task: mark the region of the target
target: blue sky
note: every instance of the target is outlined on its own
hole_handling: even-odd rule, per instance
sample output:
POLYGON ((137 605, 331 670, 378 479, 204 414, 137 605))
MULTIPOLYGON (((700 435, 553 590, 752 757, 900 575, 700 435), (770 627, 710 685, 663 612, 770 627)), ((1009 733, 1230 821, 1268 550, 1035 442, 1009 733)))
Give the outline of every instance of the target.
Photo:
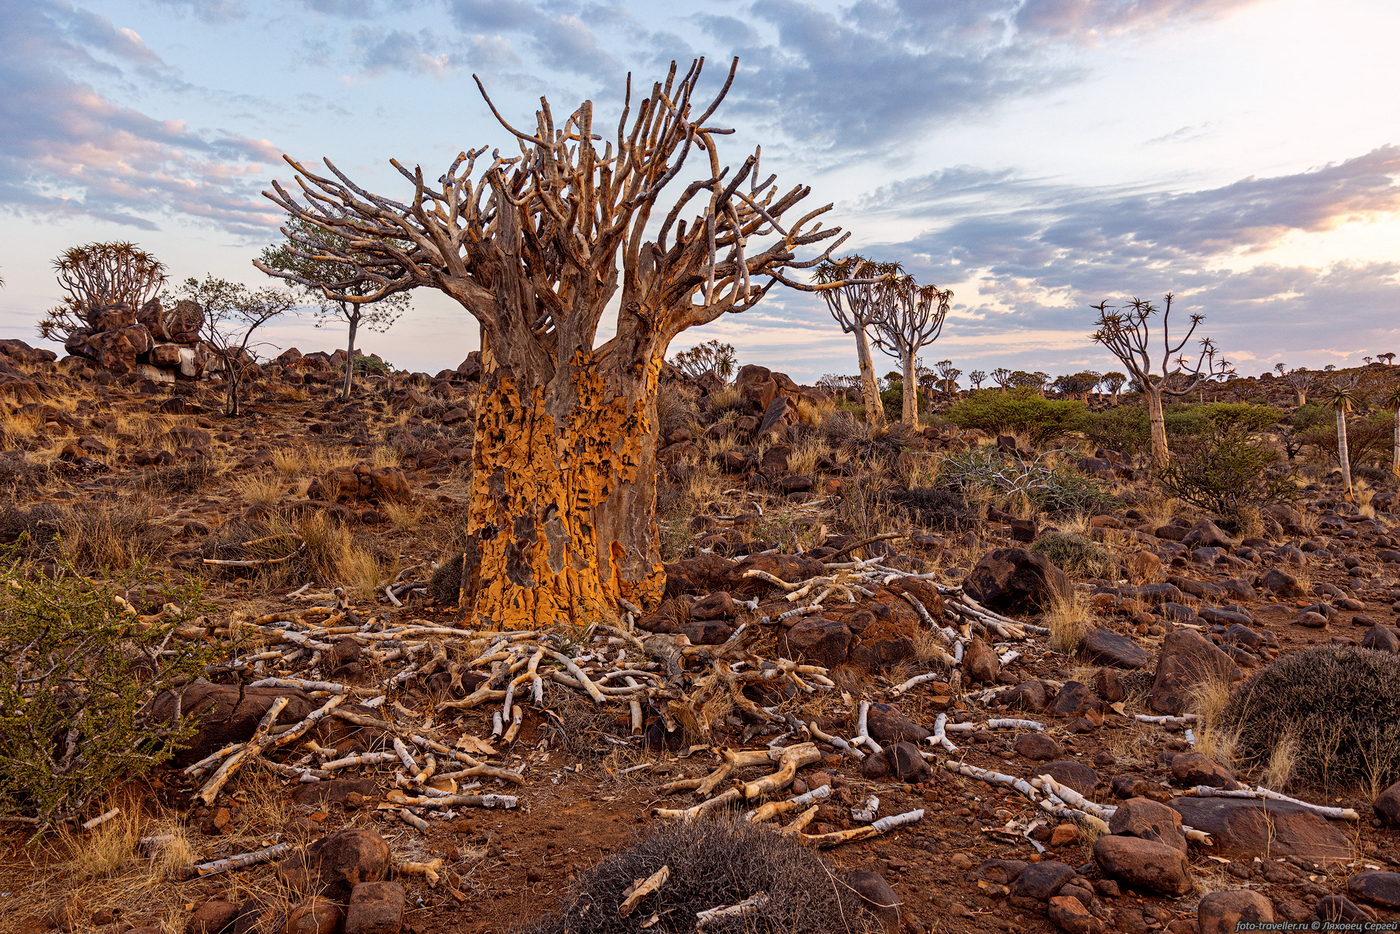
MULTIPOLYGON (((362 182, 392 196, 403 187, 387 158, 441 172, 461 148, 509 143, 470 82, 478 72, 507 116, 527 124, 542 93, 561 111, 587 97, 614 114, 627 71, 649 83, 675 58, 707 55, 715 79, 730 54, 742 60, 736 85, 719 117, 737 130, 721 154, 736 164, 757 143, 781 183, 806 182, 864 254, 900 261, 921 280, 955 290, 952 314, 926 361, 950 358, 965 370, 1011 366, 1060 372, 1112 363, 1089 339, 1092 303, 1173 291, 1244 373, 1261 372, 1280 359, 1294 365, 1347 364, 1400 346, 1400 57, 1400 5, 1387 0, 774 0, 659 3, 551 0, 0 0, 0 277, 0 336, 34 340, 33 323, 58 297, 49 262, 70 244, 130 238, 163 259, 176 277, 211 273, 263 285, 248 260, 276 237, 277 210, 257 193, 287 171, 278 154, 331 159, 362 182)), ((854 369, 854 348, 812 296, 776 293, 757 309, 682 335, 673 350, 713 337, 735 343, 742 361, 764 363, 806 380, 854 369)), ((455 365, 477 343, 472 319, 443 297, 419 290, 411 313, 364 344, 398 365, 431 371, 455 365)), ((342 337, 305 319, 269 332, 277 346, 332 347, 342 337)))

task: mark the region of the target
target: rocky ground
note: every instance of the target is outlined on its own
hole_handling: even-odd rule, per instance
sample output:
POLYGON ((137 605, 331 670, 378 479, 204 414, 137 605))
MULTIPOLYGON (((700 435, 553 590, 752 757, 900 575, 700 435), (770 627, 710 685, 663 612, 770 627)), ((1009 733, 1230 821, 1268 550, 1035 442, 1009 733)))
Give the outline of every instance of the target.
POLYGON ((451 590, 434 570, 459 538, 470 453, 473 371, 369 376, 349 405, 333 401, 338 375, 329 357, 287 355, 264 369, 243 419, 224 419, 216 386, 109 376, 1 343, 0 539, 61 548, 93 568, 132 560, 204 583, 213 608, 186 638, 241 639, 237 657, 191 697, 211 711, 190 749, 92 811, 121 810, 98 827, 30 842, 23 826, 9 835, 0 869, 0 930, 183 931, 507 932, 561 906, 575 876, 650 828, 741 783, 781 774, 753 803, 831 790, 772 821, 808 820, 801 829, 888 931, 1231 931, 1242 920, 1400 922, 1400 789, 1287 787, 1300 800, 1356 811, 1339 820, 1284 801, 1193 794, 1195 787, 1258 788, 1266 776, 1234 762, 1201 715, 1212 683, 1228 688, 1280 656, 1332 642, 1400 652, 1400 520, 1384 485, 1349 504, 1322 468, 1296 504, 1275 506, 1235 533, 1157 495, 1125 459, 1086 449, 1077 467, 1110 494, 1079 515, 939 498, 933 483, 940 459, 987 444, 1019 444, 941 427, 873 439, 833 402, 761 368, 745 368, 736 387, 668 387, 661 409, 665 471, 660 516, 668 561, 667 601, 567 647, 557 633, 513 646, 450 635, 454 611, 434 598, 451 590), (1038 549, 1048 530, 1096 544, 1091 560, 1060 567, 1038 549), (186 767, 261 735, 262 751, 209 795, 220 761, 186 767), (871 795, 882 818, 922 810, 922 819, 855 841, 826 836, 868 826, 871 795), (770 750, 773 756, 694 789, 733 750, 770 750), (416 804, 444 792, 512 796, 515 807, 416 804), (542 702, 527 678, 500 724, 505 682, 538 669, 553 679, 542 702), (192 877, 189 866, 260 851, 272 859, 192 877), (579 676, 620 688, 598 704, 579 690, 579 676), (630 694, 608 671, 615 655, 642 683, 630 694), (311 718, 315 728, 279 743, 275 727, 311 718), (329 770, 326 764, 367 752, 377 761, 329 770), (562 647, 583 675, 548 661, 562 647), (443 782, 433 774, 482 770, 443 782))

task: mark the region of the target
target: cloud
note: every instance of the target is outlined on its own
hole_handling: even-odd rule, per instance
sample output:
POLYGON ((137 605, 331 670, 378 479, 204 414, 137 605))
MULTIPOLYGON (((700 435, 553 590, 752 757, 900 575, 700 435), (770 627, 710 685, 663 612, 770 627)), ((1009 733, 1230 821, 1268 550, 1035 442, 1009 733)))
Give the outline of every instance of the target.
POLYGON ((205 218, 227 230, 243 233, 265 230, 275 215, 258 203, 255 179, 263 177, 262 164, 277 159, 277 149, 265 140, 191 129, 182 121, 162 120, 117 103, 76 75, 83 70, 102 76, 104 86, 131 73, 164 66, 137 34, 59 0, 0 0, 9 28, 0 35, 0 84, 7 92, 0 100, 0 200, 10 211, 90 217, 153 230, 153 215, 180 214, 205 218))
POLYGON ((1048 350, 1087 346, 1092 302, 1177 293, 1182 310, 1208 313, 1210 330, 1229 356, 1239 347, 1263 359, 1299 353, 1317 356, 1316 347, 1336 345, 1339 320, 1357 350, 1400 341, 1393 311, 1400 301, 1400 262, 1345 262, 1317 267, 1266 260, 1267 252, 1294 235, 1326 232, 1348 222, 1385 220, 1400 212, 1400 145, 1386 145, 1359 156, 1289 174, 1245 178, 1225 185, 1197 190, 1146 191, 1140 188, 1077 186, 1049 178, 1026 178, 1005 170, 953 167, 882 187, 856 200, 857 207, 913 220, 936 214, 944 221, 907 241, 866 247, 866 255, 900 257, 914 274, 969 296, 956 302, 943 339, 978 360, 1012 351, 1015 359, 1043 359, 1048 350))

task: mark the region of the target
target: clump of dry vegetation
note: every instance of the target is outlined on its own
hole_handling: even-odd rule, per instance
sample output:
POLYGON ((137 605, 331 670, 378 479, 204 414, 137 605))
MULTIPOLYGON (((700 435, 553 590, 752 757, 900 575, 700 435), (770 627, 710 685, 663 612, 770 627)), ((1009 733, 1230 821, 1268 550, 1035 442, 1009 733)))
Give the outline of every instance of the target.
POLYGON ((1354 646, 1321 645, 1288 655, 1269 665, 1234 691, 1220 717, 1221 726, 1238 734, 1236 754, 1243 765, 1267 769, 1274 780, 1284 776, 1300 783, 1327 788, 1363 785, 1381 789, 1400 778, 1400 656, 1354 646))

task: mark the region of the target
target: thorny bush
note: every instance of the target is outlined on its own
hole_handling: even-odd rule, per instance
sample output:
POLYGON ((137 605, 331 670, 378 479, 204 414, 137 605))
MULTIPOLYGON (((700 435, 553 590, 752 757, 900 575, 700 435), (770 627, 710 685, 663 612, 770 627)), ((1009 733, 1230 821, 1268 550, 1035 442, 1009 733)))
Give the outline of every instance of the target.
POLYGON ((149 717, 149 703, 157 694, 199 675, 213 658, 213 649, 176 636, 177 627, 205 608, 197 586, 176 586, 159 593, 169 605, 158 617, 139 618, 116 598, 156 584, 137 568, 109 587, 83 577, 69 560, 45 565, 21 556, 22 543, 0 549, 0 569, 8 585, 0 589, 0 815, 37 818, 40 828, 79 813, 114 783, 145 772, 171 755, 195 726, 188 716, 161 723, 149 717))
POLYGON ((938 485, 956 490, 969 498, 978 491, 990 495, 1006 504, 1027 503, 1052 515, 1069 515, 1102 512, 1110 507, 1111 499, 1104 485, 1072 468, 1057 463, 1061 452, 1051 450, 1027 459, 1003 453, 992 445, 948 456, 939 467, 938 485))

